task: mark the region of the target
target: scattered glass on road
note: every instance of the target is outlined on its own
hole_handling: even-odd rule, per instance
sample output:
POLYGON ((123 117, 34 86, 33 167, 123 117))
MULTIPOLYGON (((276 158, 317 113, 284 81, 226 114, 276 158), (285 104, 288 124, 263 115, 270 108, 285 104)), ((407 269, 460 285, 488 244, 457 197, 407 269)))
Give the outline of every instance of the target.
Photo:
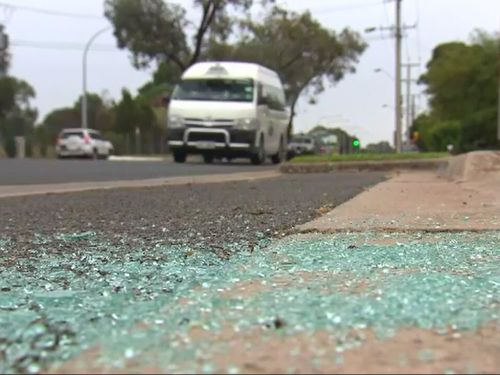
MULTIPOLYGON (((258 327, 275 330, 285 335, 323 330, 335 336, 337 344, 330 357, 342 362, 341 352, 363 345, 364 329, 373 329, 381 339, 391 337, 402 327, 416 327, 440 332, 470 330, 491 322, 500 322, 500 233, 483 233, 393 234, 358 233, 330 235, 298 235, 273 243, 263 237, 253 246, 232 243, 233 256, 222 260, 211 251, 198 248, 165 246, 160 242, 146 248, 139 239, 123 238, 124 243, 137 243, 137 249, 131 252, 101 241, 99 234, 89 233, 37 237, 33 244, 33 257, 17 260, 13 266, 0 266, 0 373, 35 373, 75 356, 105 337, 100 360, 109 368, 124 366, 129 359, 143 356, 161 346, 163 371, 191 370, 199 372, 238 371, 237 367, 218 369, 210 361, 211 355, 220 349, 199 341, 189 341, 188 332, 196 326, 208 331, 220 331, 229 326, 241 331, 258 327), (69 253, 53 251, 68 241, 77 249, 69 253), (241 288, 246 282, 259 287, 253 292, 241 288), (192 360, 199 357, 204 365, 197 368, 192 360), (170 343, 169 348, 164 345, 166 338, 170 343)), ((11 256, 12 240, 1 239, 2 256, 11 256)), ((433 353, 421 352, 421 361, 432 361, 433 353)))

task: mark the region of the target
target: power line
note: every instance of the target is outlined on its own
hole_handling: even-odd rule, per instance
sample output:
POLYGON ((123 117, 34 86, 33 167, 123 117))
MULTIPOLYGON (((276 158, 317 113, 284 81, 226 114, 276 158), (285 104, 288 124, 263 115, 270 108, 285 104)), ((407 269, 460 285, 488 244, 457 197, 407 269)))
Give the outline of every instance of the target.
POLYGON ((323 14, 325 13, 329 13, 346 11, 362 9, 370 7, 378 6, 382 3, 380 1, 376 2, 373 2, 360 4, 356 5, 340 7, 321 9, 311 9, 307 8, 303 10, 309 10, 313 12, 319 12, 323 14))
POLYGON ((416 35, 417 55, 418 61, 421 62, 421 52, 420 33, 420 0, 416 0, 416 8, 417 18, 416 22, 417 26, 416 35))
POLYGON ((27 6, 16 5, 9 3, 2 2, 0 2, 0 7, 10 10, 18 10, 47 15, 54 16, 60 16, 76 18, 91 19, 97 19, 102 20, 105 18, 102 16, 91 14, 86 14, 66 12, 59 11, 27 6))
MULTIPOLYGON (((70 50, 83 51, 85 47, 85 44, 83 44, 72 42, 66 42, 34 41, 16 40, 11 41, 11 46, 16 47, 24 47, 41 49, 62 50, 70 50)), ((110 45, 101 45, 97 44, 90 47, 94 51, 118 51, 117 47, 110 45)))

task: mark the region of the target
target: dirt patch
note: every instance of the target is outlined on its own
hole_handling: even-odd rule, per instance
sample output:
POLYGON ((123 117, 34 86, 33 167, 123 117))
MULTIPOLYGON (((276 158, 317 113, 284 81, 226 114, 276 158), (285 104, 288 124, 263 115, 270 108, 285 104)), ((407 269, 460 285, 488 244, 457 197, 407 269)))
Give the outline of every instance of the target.
POLYGON ((242 333, 226 331, 220 335, 202 337, 215 348, 222 342, 226 344, 224 350, 214 352, 211 360, 216 372, 231 372, 231 369, 244 373, 437 373, 452 371, 459 373, 475 372, 482 373, 497 373, 500 369, 500 331, 498 325, 490 325, 473 332, 439 334, 435 332, 413 328, 401 329, 393 338, 379 341, 371 331, 351 332, 346 338, 350 340, 362 340, 362 344, 357 348, 346 350, 333 336, 326 332, 307 333, 287 336, 281 336, 278 331, 254 330, 242 333))
MULTIPOLYGON (((498 192, 498 184, 489 179, 482 183, 457 184, 438 177, 430 172, 408 172, 377 186, 347 202, 339 206, 329 213, 320 218, 296 228, 300 232, 317 232, 376 231, 421 232, 473 231, 496 230, 500 229, 500 202, 498 192), (417 181, 426 181, 425 185, 417 181)), ((500 173, 492 173, 491 176, 496 176, 500 179, 500 173)))
POLYGON ((300 285, 309 286, 313 283, 324 285, 319 288, 319 293, 326 295, 337 292, 360 294, 365 292, 370 288, 371 284, 366 280, 353 280, 353 275, 345 273, 334 273, 326 271, 307 272, 303 271, 299 271, 291 274, 282 274, 275 276, 269 281, 263 282, 263 280, 247 280, 239 282, 220 292, 220 296, 225 299, 244 299, 254 297, 263 292, 271 292, 277 289, 298 288, 300 285))
MULTIPOLYGON (((360 346, 348 349, 331 334, 325 331, 290 335, 281 335, 278 329, 264 329, 258 328, 242 332, 226 329, 216 334, 193 328, 189 336, 189 342, 205 341, 209 350, 203 358, 181 365, 180 370, 210 368, 215 373, 288 373, 441 373, 445 372, 464 373, 497 373, 500 369, 500 330, 498 324, 491 324, 474 332, 448 332, 439 334, 433 331, 411 328, 400 329, 391 339, 379 340, 372 331, 351 332, 346 337, 347 341, 358 340, 360 346)), ((98 366, 97 348, 59 368, 52 373, 65 373, 81 371, 88 373, 161 373, 166 371, 161 359, 161 348, 154 348, 142 358, 128 360, 124 369, 98 366)))
POLYGON ((220 293, 221 297, 227 299, 239 299, 253 296, 258 294, 264 291, 269 290, 270 286, 262 283, 261 280, 247 280, 236 284, 220 293))

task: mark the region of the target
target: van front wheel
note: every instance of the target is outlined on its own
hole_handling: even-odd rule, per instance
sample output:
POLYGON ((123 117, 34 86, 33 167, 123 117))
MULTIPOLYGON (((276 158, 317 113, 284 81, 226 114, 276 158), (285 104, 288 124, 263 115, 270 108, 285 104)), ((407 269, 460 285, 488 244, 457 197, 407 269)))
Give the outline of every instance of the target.
POLYGON ((174 161, 177 163, 184 163, 186 160, 187 156, 186 152, 185 152, 181 150, 174 150, 173 153, 174 161))
POLYGON ((260 165, 264 163, 266 158, 265 150, 264 145, 264 139, 265 138, 261 137, 258 148, 257 149, 251 157, 251 160, 252 164, 256 165, 260 165))
POLYGON ((271 157, 273 164, 279 164, 285 161, 286 159, 287 152, 285 144, 283 140, 283 138, 281 138, 278 152, 274 155, 271 157))

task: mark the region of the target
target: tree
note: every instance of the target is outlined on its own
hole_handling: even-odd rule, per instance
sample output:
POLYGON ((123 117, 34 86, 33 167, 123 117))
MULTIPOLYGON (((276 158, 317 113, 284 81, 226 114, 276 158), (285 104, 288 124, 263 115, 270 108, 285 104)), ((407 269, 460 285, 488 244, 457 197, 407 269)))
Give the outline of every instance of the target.
MULTIPOLYGON (((0 80, 0 136, 7 155, 11 157, 15 156, 16 151, 15 140, 15 136, 23 136, 31 145, 31 137, 37 115, 37 111, 31 107, 30 100, 35 97, 35 91, 32 86, 25 81, 11 76, 6 76, 10 63, 10 55, 8 49, 8 37, 4 32, 4 27, 0 24, 0 72, 4 73, 0 80)), ((27 155, 31 154, 31 147, 27 147, 27 155)))
POLYGON ((16 78, 7 76, 7 77, 0 78, 0 119, 7 115, 9 112, 16 111, 21 111, 29 108, 31 99, 35 97, 35 91, 27 82, 16 78))
POLYGON ((156 117, 154 112, 148 99, 139 95, 135 100, 137 121, 137 126, 140 132, 140 137, 141 151, 142 153, 146 152, 147 153, 151 152, 152 146, 152 136, 154 128, 156 125, 156 117))
MULTIPOLYGON (((77 128, 81 127, 81 107, 82 95, 76 101, 72 107, 65 107, 55 109, 46 115, 41 125, 44 129, 37 132, 37 136, 43 144, 44 149, 49 144, 53 144, 61 130, 68 128, 77 128)), ((109 132, 113 131, 114 122, 113 113, 114 102, 105 100, 101 95, 93 93, 87 93, 88 124, 89 128, 98 130, 102 132, 109 132)))
POLYGON ((417 117, 412 128, 413 132, 418 132, 419 138, 415 144, 423 151, 446 151, 448 145, 452 144, 456 150, 460 146, 461 132, 461 122, 456 120, 438 120, 432 117, 428 114, 423 114, 417 117))
POLYGON ((79 111, 74 108, 70 107, 56 109, 47 114, 43 121, 41 127, 42 125, 45 129, 44 135, 48 143, 53 145, 58 135, 63 129, 80 127, 81 119, 79 111))
MULTIPOLYGON (((304 94, 309 94, 311 103, 315 102, 317 95, 324 91, 326 83, 334 84, 344 78, 346 73, 351 73, 355 71, 355 64, 366 47, 359 34, 348 29, 344 29, 339 33, 325 28, 316 20, 312 16, 309 11, 298 13, 284 9, 278 6, 272 6, 262 21, 256 21, 249 18, 241 24, 243 37, 235 46, 213 43, 211 50, 207 52, 209 57, 218 60, 233 60, 248 61, 258 63, 278 72, 284 84, 293 116, 298 99, 304 94)), ((289 126, 291 131, 292 121, 291 117, 289 126)))
POLYGON ((472 36, 471 43, 453 42, 441 44, 434 49, 431 59, 427 65, 427 71, 421 76, 419 81, 427 86, 426 90, 430 97, 430 114, 417 118, 413 126, 413 131, 418 131, 421 136, 420 145, 429 150, 444 150, 447 144, 452 144, 457 146, 459 150, 466 151, 483 148, 493 148, 497 146, 495 121, 497 114, 497 97, 498 47, 500 40, 500 36, 494 36, 477 30, 472 36))
POLYGON ((7 74, 8 70, 10 66, 10 55, 8 49, 9 42, 9 38, 8 36, 4 31, 4 26, 0 24, 0 72, 3 72, 4 75, 7 74))
POLYGON ((37 111, 31 107, 30 100, 35 97, 35 90, 26 82, 13 77, 4 77, 0 79, 0 134, 3 141, 3 145, 9 157, 15 156, 15 147, 14 138, 17 136, 29 136, 32 132, 34 123, 37 116, 37 111))
POLYGON ((131 52, 134 65, 138 68, 143 68, 149 66, 151 62, 164 62, 174 65, 181 72, 200 59, 208 34, 213 39, 224 41, 230 34, 233 24, 228 9, 232 6, 234 10, 248 10, 252 4, 252 0, 195 0, 193 4, 201 10, 201 18, 197 25, 186 19, 186 11, 180 5, 168 3, 161 0, 106 0, 104 5, 105 15, 113 25, 119 48, 126 48, 131 52), (192 25, 196 30, 191 44, 185 31, 192 25))
POLYGON ((124 134, 134 134, 137 123, 137 109, 135 103, 131 94, 127 89, 122 89, 122 97, 120 101, 117 105, 115 111, 115 119, 114 130, 119 133, 124 134))
MULTIPOLYGON (((98 130, 102 132, 107 132, 112 131, 114 122, 112 109, 113 109, 114 104, 111 100, 106 101, 101 95, 93 93, 87 93, 87 103, 88 125, 89 128, 98 130)), ((81 126, 81 112, 82 96, 80 96, 74 105, 74 111, 79 114, 78 126, 81 126)))

